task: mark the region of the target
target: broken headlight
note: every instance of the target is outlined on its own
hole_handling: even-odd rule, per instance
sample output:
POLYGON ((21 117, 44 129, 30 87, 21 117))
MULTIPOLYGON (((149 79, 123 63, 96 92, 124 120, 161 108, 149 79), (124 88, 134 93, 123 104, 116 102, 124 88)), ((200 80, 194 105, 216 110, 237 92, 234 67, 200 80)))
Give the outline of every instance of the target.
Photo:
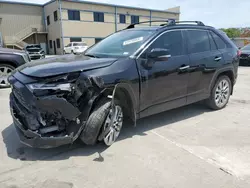
POLYGON ((53 94, 59 92, 70 92, 74 90, 75 88, 75 82, 78 77, 79 77, 79 73, 74 73, 66 75, 60 77, 52 78, 51 79, 46 81, 47 82, 39 83, 35 83, 26 85, 29 90, 34 94, 36 95, 53 94))
POLYGON ((33 92, 37 90, 57 90, 66 91, 70 91, 72 90, 72 86, 71 83, 54 84, 50 84, 38 83, 34 83, 36 84, 31 84, 27 85, 28 89, 33 92))

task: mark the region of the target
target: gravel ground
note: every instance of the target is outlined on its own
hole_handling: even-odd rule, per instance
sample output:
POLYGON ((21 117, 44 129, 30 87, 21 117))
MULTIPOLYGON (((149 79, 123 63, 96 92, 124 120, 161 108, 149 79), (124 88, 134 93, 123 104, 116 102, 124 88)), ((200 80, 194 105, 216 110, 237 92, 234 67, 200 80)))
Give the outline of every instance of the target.
POLYGON ((0 188, 26 188, 30 187, 39 188, 100 188, 134 188, 143 187, 170 188, 174 187, 179 188, 250 188, 250 86, 250 67, 240 67, 239 75, 234 94, 226 108, 219 111, 210 111, 200 103, 173 110, 139 120, 137 127, 128 125, 123 128, 119 141, 107 149, 101 144, 93 146, 85 146, 78 142, 70 146, 65 146, 54 149, 45 150, 28 148, 20 143, 13 126, 8 104, 9 89, 0 90, 0 118, 1 122, 0 133, 0 188))

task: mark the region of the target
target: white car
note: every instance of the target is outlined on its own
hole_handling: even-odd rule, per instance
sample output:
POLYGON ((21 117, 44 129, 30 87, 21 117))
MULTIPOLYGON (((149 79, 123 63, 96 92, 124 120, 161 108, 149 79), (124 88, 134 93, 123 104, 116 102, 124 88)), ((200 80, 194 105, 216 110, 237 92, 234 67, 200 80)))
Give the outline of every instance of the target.
POLYGON ((65 54, 72 53, 76 54, 83 53, 88 47, 86 43, 82 42, 71 42, 66 46, 64 48, 64 52, 65 54))

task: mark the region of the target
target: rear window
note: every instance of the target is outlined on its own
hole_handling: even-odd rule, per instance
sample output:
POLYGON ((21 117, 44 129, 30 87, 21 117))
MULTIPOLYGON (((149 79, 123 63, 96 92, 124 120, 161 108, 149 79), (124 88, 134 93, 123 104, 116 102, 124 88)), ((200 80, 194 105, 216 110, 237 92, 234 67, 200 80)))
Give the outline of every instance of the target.
POLYGON ((220 39, 222 38, 213 32, 211 32, 211 34, 216 44, 218 49, 225 49, 227 46, 223 39, 220 39))
POLYGON ((87 44, 85 43, 74 43, 73 46, 87 46, 87 44))
POLYGON ((190 53, 198 53, 203 52, 210 51, 210 43, 208 35, 208 32, 204 30, 189 30, 187 31, 188 37, 189 49, 190 53))

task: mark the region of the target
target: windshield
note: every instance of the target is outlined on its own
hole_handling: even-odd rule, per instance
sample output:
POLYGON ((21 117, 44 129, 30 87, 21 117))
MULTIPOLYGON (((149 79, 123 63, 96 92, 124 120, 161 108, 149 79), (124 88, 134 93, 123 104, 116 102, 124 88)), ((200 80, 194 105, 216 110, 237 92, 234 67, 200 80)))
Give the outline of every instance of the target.
POLYGON ((88 50, 85 54, 94 56, 99 57, 106 57, 111 56, 126 57, 132 55, 147 39, 151 36, 154 31, 144 30, 125 30, 113 34, 106 38, 101 41, 88 50))
POLYGON ((250 50, 250 45, 248 45, 244 47, 243 46, 242 50, 250 50))

